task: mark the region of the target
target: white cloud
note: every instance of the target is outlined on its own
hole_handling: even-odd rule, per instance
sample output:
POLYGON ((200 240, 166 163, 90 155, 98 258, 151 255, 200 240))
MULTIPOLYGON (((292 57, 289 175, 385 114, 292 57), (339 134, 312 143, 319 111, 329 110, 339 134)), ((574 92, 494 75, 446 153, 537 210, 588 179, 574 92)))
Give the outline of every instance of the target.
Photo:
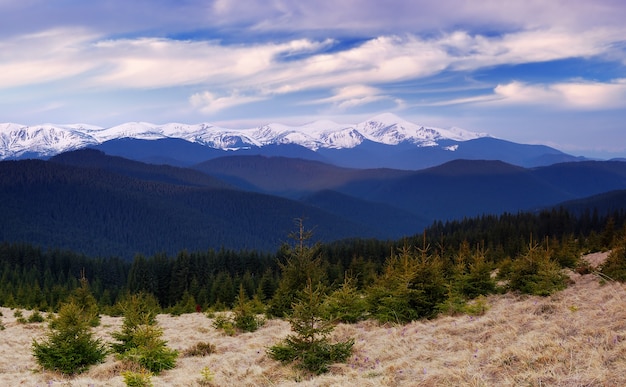
POLYGON ((354 107, 371 103, 381 100, 390 98, 388 96, 382 95, 380 90, 366 85, 351 85, 334 90, 334 95, 331 97, 311 101, 312 104, 331 104, 340 110, 348 109, 354 107))
POLYGON ((547 84, 528 84, 521 82, 513 82, 506 84, 498 85, 494 90, 495 95, 500 98, 495 103, 521 105, 539 105, 548 107, 569 108, 588 110, 598 110, 620 108, 626 107, 626 80, 620 79, 609 83, 574 82, 547 84))
POLYGON ((369 40, 358 46, 329 53, 317 53, 333 44, 331 39, 320 40, 296 39, 279 43, 258 43, 243 45, 223 45, 216 41, 184 41, 160 38, 149 38, 96 40, 93 35, 82 31, 52 31, 0 43, 2 62, 0 66, 1 86, 17 86, 85 74, 85 84, 110 88, 157 88, 184 85, 209 85, 213 88, 236 89, 257 89, 267 93, 284 93, 324 87, 339 88, 357 84, 373 85, 431 76, 449 68, 459 70, 470 70, 502 64, 513 64, 598 55, 608 50, 610 45, 622 36, 616 31, 603 29, 576 36, 556 31, 528 31, 497 37, 487 37, 458 31, 435 38, 425 39, 414 35, 396 36, 383 36, 369 40))
POLYGON ((243 96, 236 92, 234 94, 227 96, 219 97, 207 91, 194 94, 188 99, 192 107, 206 114, 211 114, 229 108, 257 101, 264 99, 258 96, 243 96))
MULTIPOLYGON (((296 30, 290 39, 284 36, 274 41, 259 39, 251 42, 226 44, 217 40, 180 40, 161 37, 112 38, 87 29, 51 29, 0 40, 0 89, 64 80, 72 77, 71 89, 87 88, 91 91, 124 89, 153 89, 192 86, 200 90, 212 90, 207 97, 191 97, 207 102, 198 106, 230 106, 277 95, 310 91, 331 90, 335 96, 320 101, 342 109, 366 104, 382 99, 400 99, 385 90, 385 85, 434 76, 448 70, 469 71, 501 65, 527 63, 606 55, 615 52, 614 45, 624 42, 626 27, 615 24, 588 23, 580 25, 560 20, 580 20, 580 10, 572 10, 561 2, 563 17, 553 26, 546 26, 547 18, 539 9, 556 16, 558 7, 538 1, 508 2, 507 8, 494 1, 484 1, 484 22, 519 20, 519 28, 500 35, 486 35, 465 30, 442 30, 436 34, 420 35, 420 20, 444 13, 444 8, 428 2, 396 2, 400 10, 374 5, 369 8, 359 1, 341 3, 321 1, 321 9, 335 5, 339 14, 354 11, 357 24, 372 20, 378 11, 381 24, 390 29, 409 30, 408 15, 418 18, 413 31, 381 35, 345 48, 329 35, 319 39, 304 38, 296 30), (522 16, 536 11, 538 22, 530 29, 523 29, 522 16), (397 25, 392 23, 392 16, 399 18, 397 25)), ((587 83, 581 81, 552 86, 509 83, 498 86, 494 96, 510 102, 529 104, 538 96, 547 101, 563 101, 561 105, 588 108, 609 104, 612 95, 620 95, 621 86, 587 83)), ((298 30, 306 30, 317 20, 322 27, 328 22, 316 8, 317 4, 275 0, 265 7, 259 2, 252 2, 239 17, 235 15, 237 1, 221 0, 202 10, 209 14, 201 17, 223 16, 225 25, 256 18, 255 29, 276 18, 298 30), (297 21, 304 22, 296 28, 297 21)), ((445 19, 444 24, 465 19, 479 11, 467 1, 453 2, 452 15, 445 19)), ((602 6, 580 6, 599 19, 609 14, 607 3, 602 6)), ((490 97, 471 97, 437 104, 471 103, 490 97)), ((327 17, 332 20, 338 16, 331 12, 327 17)))
POLYGON ((320 0, 306 2, 295 0, 248 0, 245 7, 241 7, 240 2, 231 0, 219 0, 214 3, 211 13, 207 17, 221 24, 232 25, 250 25, 256 30, 275 31, 322 31, 335 30, 350 31, 365 35, 386 35, 399 32, 414 33, 422 31, 444 31, 454 28, 486 30, 506 30, 543 29, 549 26, 583 31, 593 26, 621 26, 626 16, 626 11, 619 0, 506 0, 483 0, 479 1, 449 0, 435 2, 428 0, 388 0, 384 2, 373 2, 369 0, 349 0, 338 2, 334 0, 320 0))
POLYGON ((5 88, 49 82, 72 77, 90 70, 95 65, 87 59, 85 54, 82 50, 93 36, 84 30, 59 29, 26 34, 8 39, 0 40, 0 88, 5 88))

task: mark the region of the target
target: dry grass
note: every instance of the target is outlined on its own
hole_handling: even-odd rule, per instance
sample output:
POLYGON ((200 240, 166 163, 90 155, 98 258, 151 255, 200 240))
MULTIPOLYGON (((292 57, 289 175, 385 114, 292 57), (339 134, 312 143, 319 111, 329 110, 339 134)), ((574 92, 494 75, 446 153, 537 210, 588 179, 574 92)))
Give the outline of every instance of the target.
MULTIPOLYGON (((183 352, 201 342, 215 344, 216 352, 204 357, 180 357, 176 368, 151 378, 155 386, 198 386, 202 369, 207 366, 214 375, 212 385, 219 386, 517 386, 626 386, 626 285, 611 283, 602 286, 594 275, 571 275, 574 282, 568 289, 546 298, 509 295, 488 297, 489 310, 480 317, 459 316, 416 322, 403 326, 380 326, 372 322, 338 326, 334 333, 338 340, 355 337, 355 352, 347 364, 333 365, 329 374, 313 377, 299 373, 268 358, 264 350, 289 334, 289 325, 284 321, 270 320, 257 332, 230 337, 212 327, 212 320, 201 314, 191 314, 174 317, 160 314, 158 321, 170 346, 183 352)), ((129 367, 110 356, 106 361, 74 379, 39 370, 30 352, 31 339, 45 334, 45 324, 18 324, 10 309, 1 308, 6 329, 0 332, 0 384, 10 386, 124 386, 120 372, 129 367)), ((101 326, 96 329, 98 336, 111 341, 110 332, 119 329, 122 319, 103 316, 101 326)))

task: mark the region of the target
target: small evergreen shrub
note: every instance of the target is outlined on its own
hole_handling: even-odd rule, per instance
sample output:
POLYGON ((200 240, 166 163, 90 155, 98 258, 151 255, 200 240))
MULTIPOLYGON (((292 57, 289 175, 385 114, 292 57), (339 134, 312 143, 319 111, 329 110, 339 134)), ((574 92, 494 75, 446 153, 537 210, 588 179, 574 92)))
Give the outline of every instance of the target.
POLYGON ((426 249, 416 252, 404 246, 399 255, 392 255, 387 261, 380 276, 376 279, 375 283, 367 289, 367 294, 371 315, 380 322, 384 323, 388 322, 402 324, 422 318, 433 318, 438 312, 438 305, 445 301, 447 293, 447 285, 445 280, 442 262, 438 256, 431 256, 426 253, 426 249))
POLYGON ((264 325, 265 321, 262 317, 257 316, 255 302, 248 300, 244 288, 241 284, 235 307, 233 310, 233 325, 239 330, 245 332, 254 332, 264 325))
POLYGON ((99 308, 96 300, 89 288, 88 281, 82 271, 80 281, 80 286, 71 293, 69 298, 69 302, 73 302, 83 308, 85 315, 89 315, 91 319, 88 324, 93 327, 99 326, 100 322, 99 308))
POLYGON ((324 302, 324 311, 326 318, 332 321, 347 323, 355 323, 366 318, 368 310, 368 303, 364 296, 357 289, 356 282, 353 278, 346 276, 343 283, 340 288, 330 293, 326 298, 324 302))
POLYGON ((243 285, 240 285, 239 293, 237 297, 237 301, 232 313, 232 317, 229 317, 226 313, 222 313, 214 315, 214 321, 213 326, 217 329, 223 330, 227 335, 232 336, 238 331, 241 332, 253 332, 259 329, 266 322, 263 318, 257 315, 258 305, 258 299, 254 300, 248 300, 243 285))
POLYGON ((225 313, 216 313, 214 319, 213 324, 212 324, 214 328, 221 330, 229 336, 235 335, 235 327, 232 319, 225 313))
POLYGON ((17 322, 21 324, 26 324, 27 322, 26 318, 24 318, 23 313, 21 310, 18 309, 14 311, 14 314, 13 314, 16 319, 17 322))
POLYGON ((164 370, 175 368, 178 352, 167 347, 167 342, 161 339, 162 334, 162 330, 158 327, 151 325, 142 325, 135 330, 133 340, 133 347, 120 355, 121 359, 129 360, 140 365, 153 373, 158 374, 164 370))
POLYGON ((98 339, 94 339, 90 326, 91 316, 85 314, 84 309, 72 302, 62 306, 56 319, 50 322, 50 331, 46 340, 39 342, 34 339, 32 345, 33 355, 36 359, 37 363, 45 369, 57 371, 66 374, 74 374, 84 372, 89 366, 103 361, 107 353, 105 345, 98 339))
POLYGON ((121 331, 113 332, 111 336, 119 342, 110 344, 113 351, 117 353, 120 359, 131 361, 156 374, 164 370, 175 368, 178 352, 167 347, 167 342, 161 339, 163 332, 156 324, 156 317, 157 311, 154 306, 153 297, 143 294, 130 296, 120 307, 125 314, 121 331))
POLYGON ((316 374, 326 373, 330 364, 340 362, 345 362, 351 354, 354 343, 353 339, 334 344, 329 343, 328 338, 334 327, 332 322, 323 317, 323 292, 320 285, 313 289, 310 279, 307 285, 301 293, 298 302, 294 305, 292 314, 289 319, 292 331, 296 334, 289 335, 284 341, 269 348, 267 352, 272 359, 285 363, 296 362, 297 367, 316 374))
POLYGON ((605 276, 613 280, 622 282, 626 282, 626 234, 616 245, 600 268, 600 272, 605 276))
POLYGON ((121 372, 126 386, 129 387, 152 387, 153 385, 151 380, 152 374, 151 372, 145 369, 142 369, 138 372, 131 371, 127 371, 121 372))
POLYGON ((173 316, 179 316, 183 314, 192 313, 196 312, 197 303, 194 297, 187 291, 185 291, 180 301, 176 303, 173 307, 172 307, 167 311, 173 316))
POLYGON ((509 274, 509 285, 510 289, 519 291, 526 294, 543 296, 547 296, 557 291, 565 289, 567 285, 567 276, 561 272, 561 268, 558 263, 550 258, 547 251, 531 245, 526 253, 518 257, 512 262, 509 274))
POLYGON ((312 237, 312 232, 305 229, 302 219, 295 219, 298 230, 288 236, 296 242, 295 246, 291 247, 286 245, 281 247, 280 255, 283 257, 278 263, 281 271, 280 281, 276 290, 268 305, 267 314, 274 317, 284 317, 290 315, 297 293, 303 290, 309 280, 313 283, 324 283, 326 279, 326 273, 323 266, 322 257, 320 251, 320 245, 315 245, 311 247, 307 245, 308 240, 312 237))
POLYGON ((202 386, 212 386, 213 384, 214 374, 207 365, 201 370, 200 375, 201 373, 201 377, 198 381, 198 385, 199 384, 202 386))
POLYGON ((43 315, 38 311, 34 311, 29 317, 27 320, 28 323, 40 323, 45 321, 45 319, 43 315))

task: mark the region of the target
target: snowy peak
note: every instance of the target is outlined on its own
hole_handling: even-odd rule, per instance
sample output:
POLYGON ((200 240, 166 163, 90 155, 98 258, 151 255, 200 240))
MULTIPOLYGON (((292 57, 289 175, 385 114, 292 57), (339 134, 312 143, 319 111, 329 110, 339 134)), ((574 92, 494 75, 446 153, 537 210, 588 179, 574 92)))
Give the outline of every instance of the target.
POLYGON ((488 136, 483 133, 475 133, 456 128, 446 129, 429 128, 410 122, 390 113, 386 113, 357 124, 342 124, 325 120, 316 121, 300 126, 291 126, 275 123, 247 129, 231 129, 218 127, 207 123, 195 124, 168 123, 160 125, 144 122, 131 122, 107 128, 84 124, 64 125, 56 125, 48 124, 29 126, 10 123, 0 124, 0 159, 23 157, 29 155, 44 157, 121 138, 132 138, 146 140, 155 140, 169 138, 176 138, 203 145, 211 148, 231 150, 280 144, 296 144, 315 151, 324 148, 340 149, 345 148, 354 148, 366 140, 382 144, 395 145, 405 142, 412 143, 419 147, 428 146, 437 146, 440 140, 450 140, 463 141, 488 136))
POLYGON ((428 128, 405 120, 391 113, 384 113, 357 125, 357 128, 363 132, 370 140, 377 142, 394 145, 407 141, 415 144, 419 146, 436 146, 438 140, 449 140, 464 141, 489 136, 484 133, 477 133, 468 131, 458 128, 454 128, 449 130, 436 128, 428 128))
POLYGON ((87 132, 96 128, 92 126, 76 125, 69 125, 65 126, 48 124, 33 126, 27 126, 16 124, 0 124, 0 159, 19 157, 26 154, 32 154, 40 157, 44 157, 98 143, 99 142, 87 133, 87 132))

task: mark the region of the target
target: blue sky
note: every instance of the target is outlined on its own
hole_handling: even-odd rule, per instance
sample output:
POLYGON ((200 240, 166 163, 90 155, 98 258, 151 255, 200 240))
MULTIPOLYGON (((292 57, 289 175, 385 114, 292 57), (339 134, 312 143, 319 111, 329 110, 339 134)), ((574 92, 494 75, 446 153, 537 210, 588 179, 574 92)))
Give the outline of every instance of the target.
POLYGON ((300 125, 320 118, 353 124, 385 111, 423 125, 445 128, 458 127, 518 142, 547 144, 572 154, 600 157, 626 156, 626 3, 620 0, 502 0, 378 1, 221 0, 211 1, 183 0, 0 0, 0 122, 13 122, 30 125, 44 123, 86 123, 108 127, 128 121, 210 123, 228 127, 250 127, 271 122, 300 125))

